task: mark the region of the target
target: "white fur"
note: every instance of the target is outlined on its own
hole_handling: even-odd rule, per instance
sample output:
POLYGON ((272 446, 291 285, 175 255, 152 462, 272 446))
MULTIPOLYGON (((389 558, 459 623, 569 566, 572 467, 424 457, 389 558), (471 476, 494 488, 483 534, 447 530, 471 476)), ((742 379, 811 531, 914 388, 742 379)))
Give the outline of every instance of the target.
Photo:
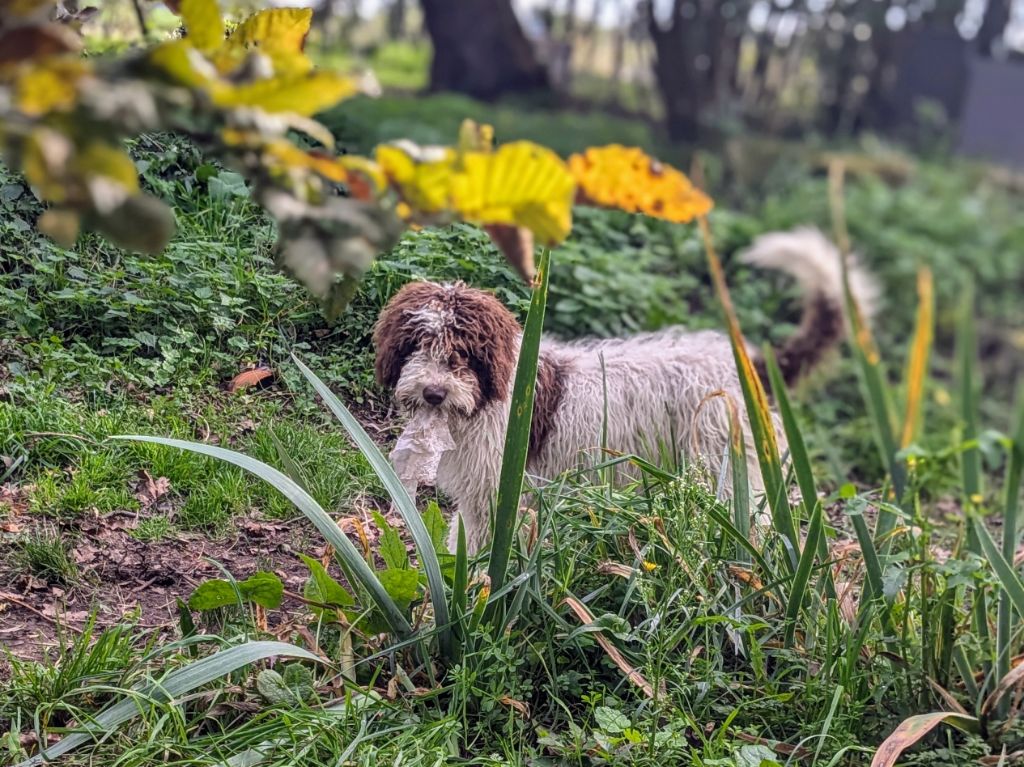
MULTIPOLYGON (((732 399, 743 419, 749 475, 755 492, 764 489, 730 344, 726 335, 712 331, 691 332, 675 327, 627 338, 565 342, 545 337, 541 346, 541 356, 560 365, 565 372, 563 396, 553 425, 537 454, 529 460, 527 470, 536 483, 543 483, 570 469, 590 465, 607 457, 602 447, 624 454, 634 454, 660 464, 665 447, 690 461, 703 463, 717 479, 728 453, 729 425, 727 406, 719 392, 732 399), (602 428, 607 428, 607 443, 602 446, 602 428)), ((454 448, 441 456, 435 484, 454 500, 464 523, 471 554, 488 544, 489 520, 502 459, 512 381, 506 382, 508 396, 473 411, 471 403, 476 391, 464 372, 453 371, 442 361, 421 350, 405 363, 396 390, 399 400, 414 408, 425 406, 419 394, 425 384, 443 385, 450 393, 441 407, 447 410, 454 448)), ((750 264, 783 270, 793 275, 808 292, 819 291, 841 300, 842 288, 838 251, 815 230, 799 230, 791 233, 766 235, 757 240, 743 258, 750 264)), ((858 299, 873 307, 875 291, 866 276, 853 265, 850 283, 858 299)), ((776 432, 782 453, 787 448, 776 416, 776 432)), ((453 524, 450 545, 454 549, 457 524, 453 524)), ((424 314, 420 321, 433 321, 424 314)))

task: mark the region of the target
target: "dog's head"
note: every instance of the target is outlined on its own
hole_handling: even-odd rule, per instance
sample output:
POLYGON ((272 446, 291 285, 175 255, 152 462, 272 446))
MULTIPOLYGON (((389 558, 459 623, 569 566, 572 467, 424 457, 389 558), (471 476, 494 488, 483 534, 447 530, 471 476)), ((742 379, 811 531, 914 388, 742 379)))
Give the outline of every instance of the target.
POLYGON ((375 326, 373 340, 376 352, 376 376, 379 383, 394 390, 397 400, 410 411, 427 407, 442 408, 469 416, 488 403, 506 398, 515 369, 521 330, 514 316, 491 294, 458 283, 447 285, 417 282, 406 285, 388 303, 375 326))

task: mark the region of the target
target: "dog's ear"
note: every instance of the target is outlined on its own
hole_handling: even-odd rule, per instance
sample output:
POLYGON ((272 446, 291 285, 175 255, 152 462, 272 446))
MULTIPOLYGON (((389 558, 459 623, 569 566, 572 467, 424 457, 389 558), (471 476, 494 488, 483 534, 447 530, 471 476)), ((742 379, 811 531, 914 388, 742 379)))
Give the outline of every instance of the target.
POLYGON ((377 383, 391 390, 396 386, 407 358, 415 351, 420 338, 417 328, 408 321, 407 313, 424 306, 437 295, 438 286, 428 283, 410 283, 399 290, 386 305, 374 327, 373 336, 373 344, 376 352, 375 371, 377 383))
POLYGON ((482 403, 505 399, 515 371, 521 329, 514 315, 493 295, 479 290, 467 289, 459 292, 455 308, 458 329, 453 341, 469 359, 469 365, 478 378, 482 403))

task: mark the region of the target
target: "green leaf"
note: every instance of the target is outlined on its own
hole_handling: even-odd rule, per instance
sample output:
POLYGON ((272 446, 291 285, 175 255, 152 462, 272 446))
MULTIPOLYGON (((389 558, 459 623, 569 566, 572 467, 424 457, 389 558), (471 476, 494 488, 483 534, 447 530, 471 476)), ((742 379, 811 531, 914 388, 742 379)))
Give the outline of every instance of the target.
POLYGON ((239 603, 239 593, 233 585, 224 579, 212 579, 202 583, 193 591, 188 600, 188 606, 192 609, 203 612, 239 603))
POLYGON ((409 569, 409 557, 403 541, 397 532, 379 512, 373 511, 374 520, 381 532, 378 552, 389 569, 409 569))
POLYGON ((391 597, 403 610, 408 609, 412 602, 420 596, 419 576, 416 571, 409 569, 389 569, 379 573, 380 580, 391 597))
POLYGON ((439 555, 448 554, 447 544, 448 524, 438 504, 434 501, 430 501, 422 515, 423 521, 433 545, 435 552, 439 555))
MULTIPOLYGON (((347 590, 332 577, 328 573, 321 562, 311 557, 300 554, 301 558, 310 570, 311 576, 304 586, 304 597, 309 600, 339 608, 351 607, 355 604, 354 600, 347 590)), ((313 606, 313 612, 324 619, 331 617, 325 609, 313 606)))
POLYGON ((617 734, 623 732, 632 725, 629 718, 617 710, 606 706, 597 706, 594 712, 595 720, 602 731, 608 734, 617 734))
POLYGON ((94 739, 109 735, 111 730, 136 717, 147 708, 140 701, 149 700, 165 703, 261 659, 277 656, 300 658, 318 663, 323 661, 309 651, 290 644, 273 641, 250 642, 220 651, 171 672, 158 681, 135 687, 132 695, 110 706, 91 719, 79 732, 69 735, 38 755, 20 763, 15 767, 35 767, 46 761, 51 761, 94 739))
POLYGON ((273 609, 280 606, 283 596, 283 584, 278 576, 269 572, 259 572, 237 584, 244 599, 268 609, 273 609))

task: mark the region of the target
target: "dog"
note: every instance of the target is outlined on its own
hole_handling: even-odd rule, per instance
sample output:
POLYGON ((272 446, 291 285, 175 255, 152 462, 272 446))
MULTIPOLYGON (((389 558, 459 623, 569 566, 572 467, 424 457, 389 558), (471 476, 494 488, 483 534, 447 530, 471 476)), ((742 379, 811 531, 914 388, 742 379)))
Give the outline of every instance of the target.
MULTIPOLYGON (((729 338, 721 332, 674 327, 624 338, 562 341, 546 337, 541 341, 527 465, 528 474, 544 482, 585 464, 585 456, 604 453, 600 448, 657 461, 666 444, 691 461, 703 461, 713 478, 728 470, 729 416, 717 394, 733 398, 743 421, 751 482, 755 491, 764 490, 729 338)), ((490 513, 497 486, 522 331, 514 315, 492 294, 457 283, 410 282, 387 303, 374 328, 375 372, 379 384, 392 390, 401 409, 412 415, 426 410, 446 418, 454 447, 439 456, 435 486, 453 500, 464 525, 468 550, 473 555, 487 545, 490 533, 490 513)), ((801 324, 776 353, 785 382, 791 385, 817 366, 845 335, 841 255, 818 230, 800 229, 763 235, 741 257, 746 264, 786 272, 797 280, 804 297, 801 324)), ((872 312, 876 292, 871 278, 852 259, 848 261, 849 285, 866 317, 872 312)), ((749 352, 767 389, 763 355, 750 346, 749 352)), ((781 428, 777 428, 781 451, 786 449, 781 428)), ((458 525, 452 524, 452 551, 458 525)))

